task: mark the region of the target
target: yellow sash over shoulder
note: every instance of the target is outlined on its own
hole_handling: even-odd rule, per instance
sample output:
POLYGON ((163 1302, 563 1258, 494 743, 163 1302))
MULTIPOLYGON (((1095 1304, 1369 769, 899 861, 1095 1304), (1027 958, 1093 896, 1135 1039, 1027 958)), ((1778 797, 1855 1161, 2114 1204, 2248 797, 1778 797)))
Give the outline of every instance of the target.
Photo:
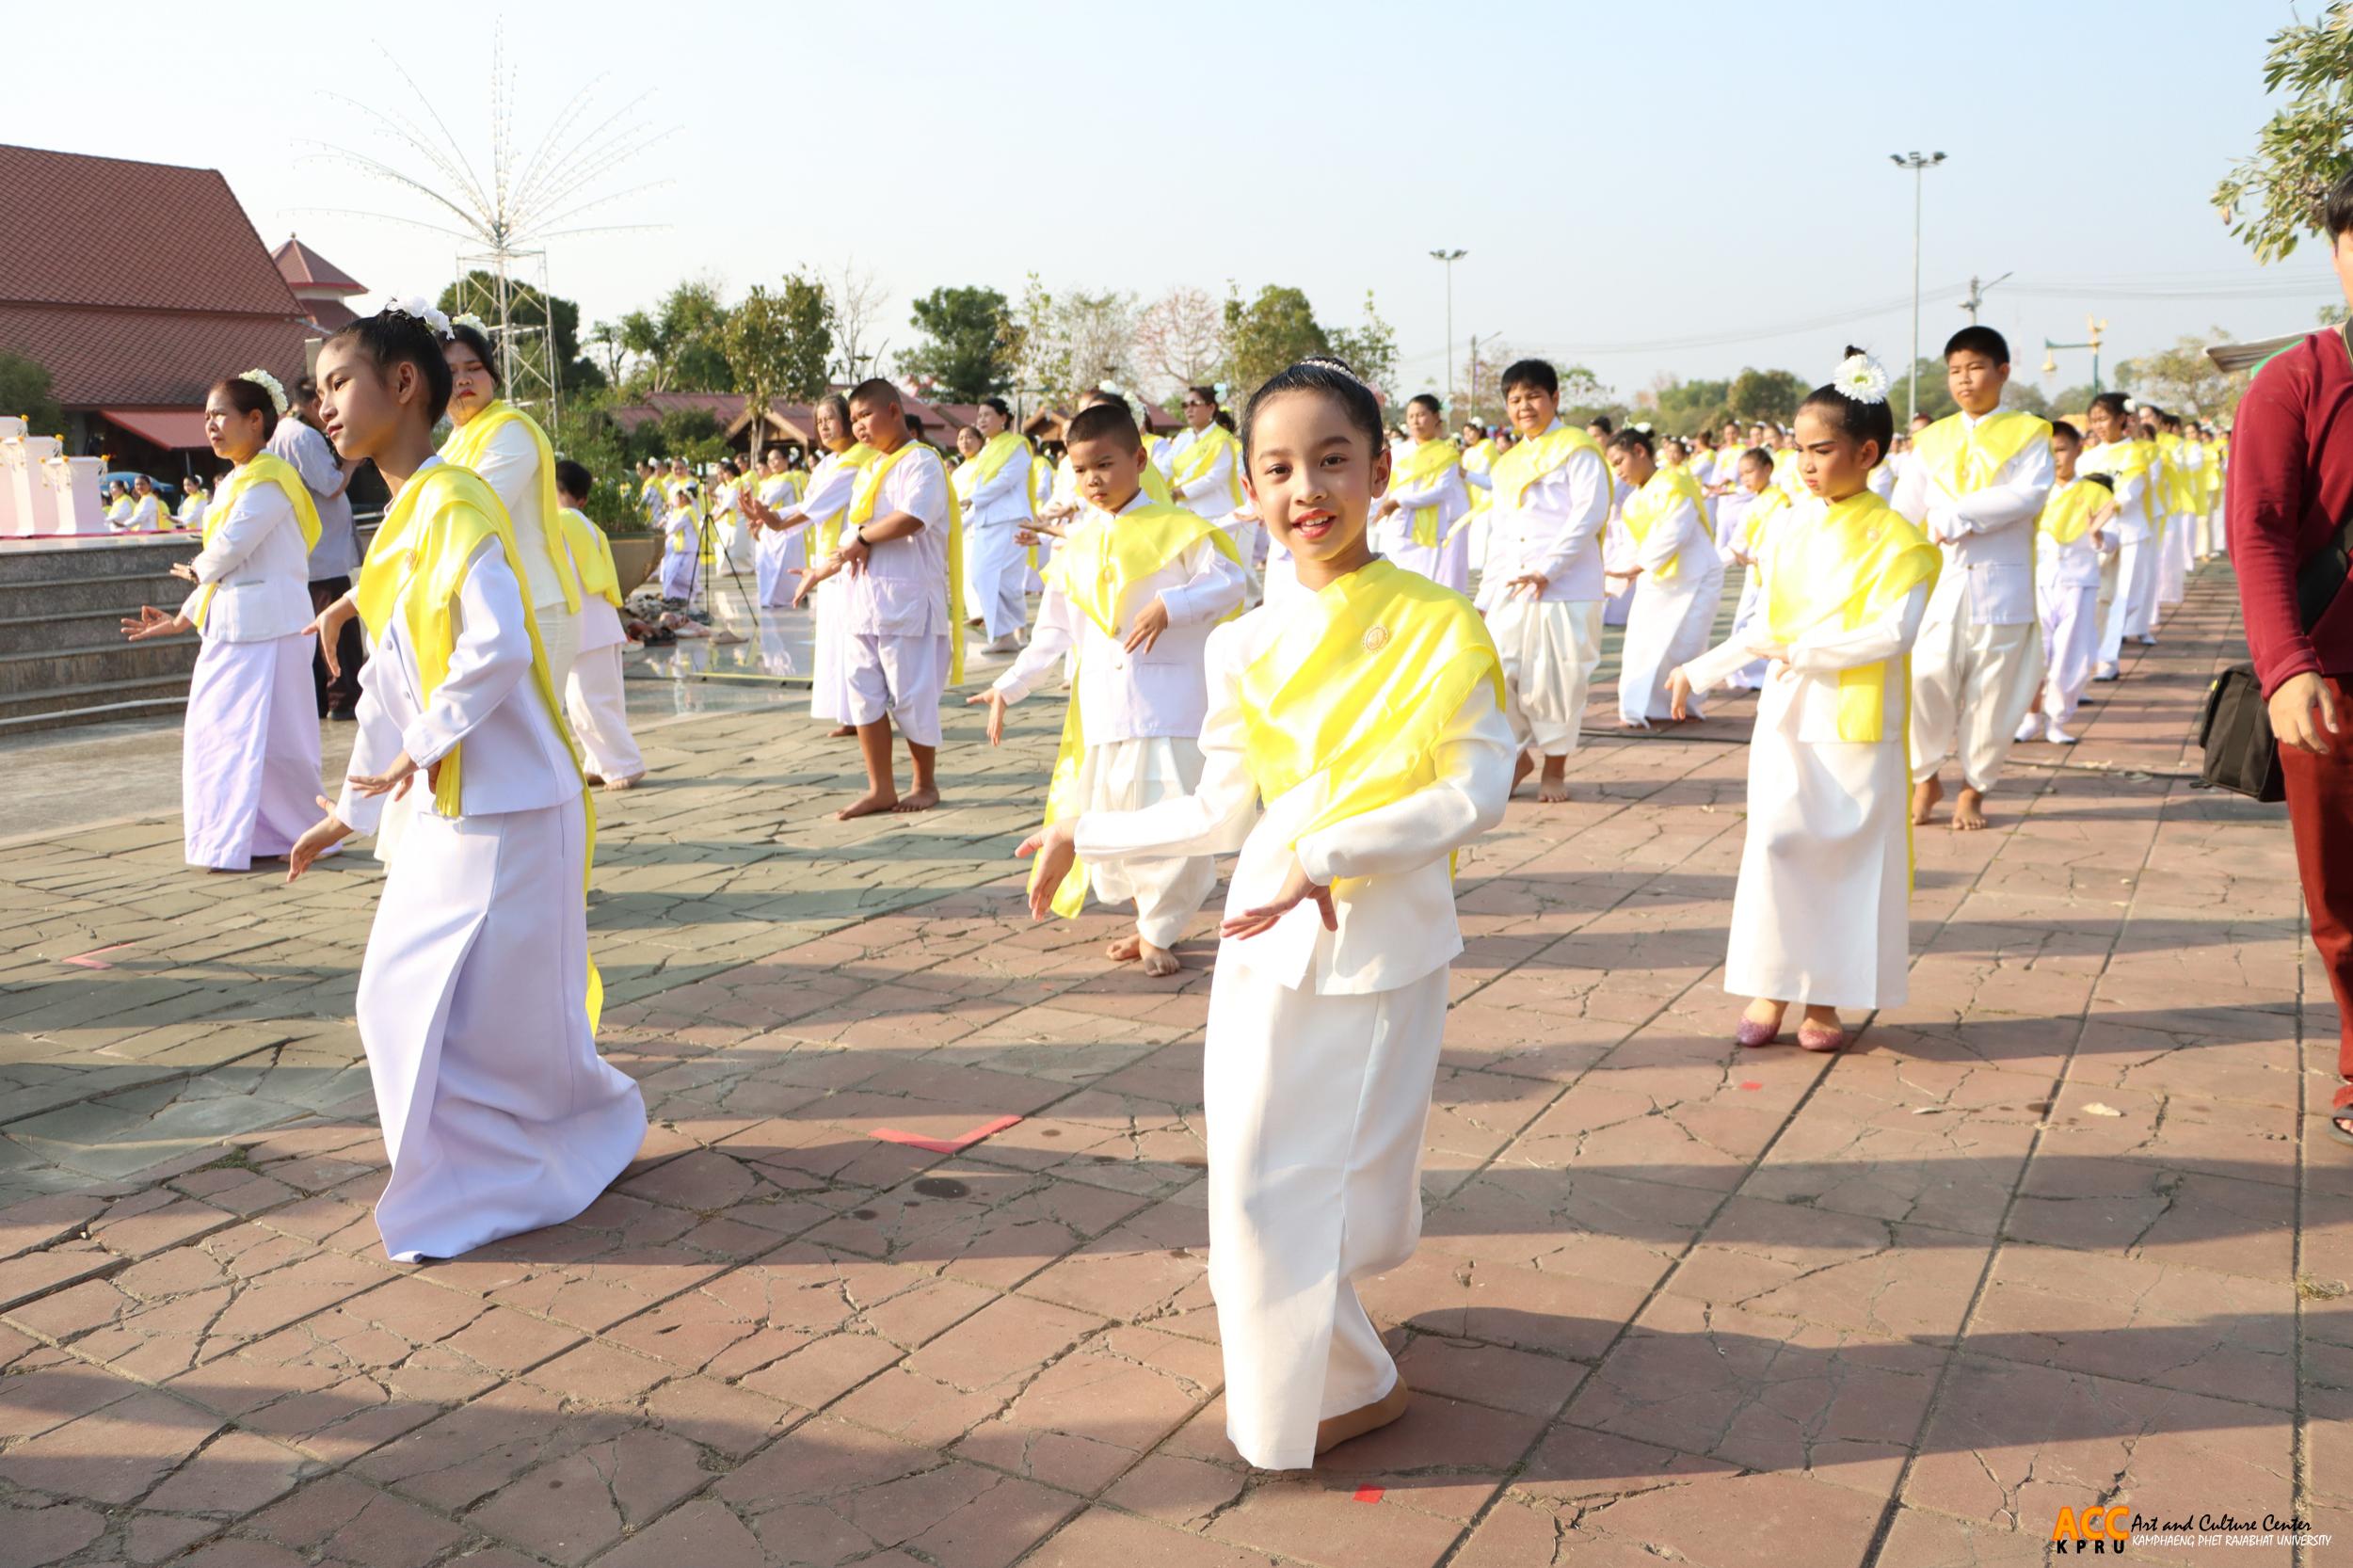
MULTIPOLYGON (((1419 443, 1394 463, 1390 482, 1392 489, 1408 487, 1419 489, 1441 480, 1446 472, 1462 464, 1462 455, 1451 440, 1441 438, 1419 443)), ((1411 513, 1412 537, 1418 548, 1432 549, 1439 545, 1439 507, 1433 504, 1416 508, 1411 513)))
POLYGON ((1529 487, 1563 465, 1579 451, 1591 451, 1599 458, 1602 449, 1585 431, 1558 424, 1540 436, 1520 440, 1492 461, 1490 472, 1494 495, 1505 504, 1516 506, 1529 487))
POLYGON ((2082 477, 2053 489, 2038 520, 2039 531, 2061 548, 2072 544, 2088 533, 2099 509, 2112 498, 2110 488, 2082 477))
MULTIPOLYGON (((1672 511, 1679 501, 1689 501, 1704 527, 1707 520, 1704 492, 1696 480, 1684 466, 1662 465, 1625 504, 1622 519, 1638 546, 1644 542, 1650 531, 1672 511)), ((1670 581, 1679 573, 1679 555, 1652 574, 1660 582, 1670 581)))
MULTIPOLYGON (((816 530, 811 551, 813 560, 838 552, 844 520, 849 510, 846 506, 824 518, 814 520, 808 525, 816 530)), ((860 471, 879 456, 872 447, 861 441, 845 449, 839 455, 842 463, 860 471)), ((856 492, 856 481, 854 476, 854 496, 856 492)))
POLYGON ((1914 459, 1926 464, 1931 474, 1954 496, 1967 495, 1991 484, 2001 469, 2035 440, 2048 440, 2052 428, 2048 422, 2021 410, 1995 410, 1970 426, 1965 416, 1957 412, 1929 425, 1913 440, 1914 459))
MULTIPOLYGON (((1162 569, 1204 538, 1220 553, 1241 566, 1239 552, 1227 532, 1180 505, 1149 503, 1115 517, 1094 509, 1066 537, 1047 568, 1048 583, 1109 636, 1119 637, 1132 587, 1162 569)), ((1045 823, 1048 825, 1080 811, 1079 785, 1086 746, 1077 677, 1074 671, 1060 744, 1048 790, 1045 823)), ((1084 862, 1075 862, 1051 900, 1054 912, 1067 919, 1082 909, 1089 876, 1084 862)))
POLYGON ((1292 663, 1279 645, 1245 668, 1240 680, 1245 728, 1244 762, 1263 801, 1273 801, 1311 776, 1325 779, 1321 805, 1300 830, 1304 836, 1404 798, 1435 781, 1437 742, 1471 690, 1483 680, 1503 702, 1499 657, 1483 621, 1468 599, 1384 559, 1377 559, 1318 592, 1314 606, 1324 621, 1308 656, 1292 663))
POLYGON ((1031 461, 1032 450, 1026 439, 1015 431, 1005 429, 990 439, 967 466, 972 472, 970 483, 974 487, 991 479, 1017 456, 1023 460, 1026 469, 1025 488, 1033 514, 1036 501, 1035 468, 1031 461))
POLYGON ((1213 422, 1202 431, 1189 447, 1175 457, 1170 481, 1172 492, 1207 476, 1213 471, 1220 453, 1231 448, 1232 462, 1228 470, 1228 494, 1229 509, 1240 507, 1243 499, 1241 482, 1242 456, 1238 438, 1213 422))
POLYGON ((602 599, 617 610, 624 604, 617 582, 617 569, 607 536, 596 523, 577 509, 566 507, 560 512, 566 547, 581 583, 584 599, 602 599))
POLYGON ((1741 519, 1741 549, 1753 560, 1756 557, 1769 526, 1792 502, 1788 492, 1769 485, 1767 489, 1755 495, 1751 505, 1741 519))
MULTIPOLYGON (((1817 629, 1855 630, 1892 609, 1916 585, 1935 583, 1943 558, 1916 526, 1866 489, 1834 504, 1810 498, 1778 518, 1761 544, 1768 623, 1773 641, 1785 647, 1817 629)), ((1883 739, 1885 661, 1839 672, 1838 733, 1842 742, 1877 743, 1883 739)), ((1905 691, 1909 693, 1909 658, 1905 659, 1905 691)))
POLYGON ((847 516, 847 526, 854 531, 874 518, 884 480, 892 468, 914 452, 922 455, 915 460, 939 463, 947 519, 947 575, 945 608, 951 644, 951 684, 962 683, 965 672, 963 556, 959 503, 938 452, 911 437, 887 456, 869 448, 847 516))
MULTIPOLYGON (((368 550, 352 596, 370 638, 380 641, 396 612, 417 664, 422 700, 428 704, 448 675, 458 630, 459 595, 475 552, 485 540, 494 538, 519 585, 526 584, 508 514, 493 489, 473 471, 443 461, 413 474, 394 498, 368 550)), ((580 767, 579 757, 525 590, 522 607, 533 652, 532 689, 580 767)), ((462 741, 442 757, 433 787, 436 809, 449 818, 462 815, 462 741)), ((584 782, 581 796, 586 833, 583 894, 594 861, 597 821, 593 798, 584 782)), ((588 960, 587 1012, 593 1029, 600 1017, 602 984, 592 956, 588 960)))
POLYGON ((2164 512, 2155 490, 2160 481, 2156 449, 2153 440, 2136 439, 2105 443, 2086 452, 2078 461, 2078 474, 2105 474, 2120 485, 2132 478, 2142 478, 2141 500, 2144 519, 2153 534, 2161 536, 2164 529, 2164 512))
MULTIPOLYGON (((208 547, 232 510, 232 504, 247 489, 262 484, 277 484, 290 498, 307 552, 315 547, 321 536, 321 525, 311 494, 291 464, 273 454, 262 450, 237 468, 222 482, 207 508, 200 538, 208 547)), ((197 627, 201 628, 218 584, 210 583, 200 589, 192 614, 197 627)))
MULTIPOLYGON (((555 456, 547 434, 533 419, 501 398, 486 406, 465 425, 454 430, 439 453, 444 462, 477 470, 491 439, 508 424, 520 423, 538 452, 536 468, 541 517, 552 531, 561 508, 554 473, 555 456)), ((549 552, 562 589, 567 612, 578 613, 582 592, 578 579, 564 552, 551 548, 549 552)), ((533 599, 535 586, 525 578, 525 598, 533 599)))

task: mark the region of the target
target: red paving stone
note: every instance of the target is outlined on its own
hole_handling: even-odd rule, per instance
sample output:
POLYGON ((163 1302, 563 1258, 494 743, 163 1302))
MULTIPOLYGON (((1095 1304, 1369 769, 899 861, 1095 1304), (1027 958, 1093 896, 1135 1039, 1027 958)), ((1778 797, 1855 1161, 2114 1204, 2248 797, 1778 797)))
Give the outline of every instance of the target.
MULTIPOLYGON (((1679 737, 1596 736, 1573 762, 1570 807, 1521 804, 1463 866, 1464 953, 1428 1136, 1421 1252, 1361 1291, 1417 1394, 1407 1419, 1289 1476, 1251 1471, 1227 1445, 1206 1250, 1199 1075, 1209 944, 1167 985, 1100 965, 1115 916, 1032 927, 1001 855, 1030 817, 1055 725, 1024 717, 1000 753, 951 727, 970 792, 932 817, 847 829, 816 815, 843 758, 789 712, 715 715, 657 732, 661 785, 608 813, 594 920, 612 990, 605 1049, 646 1086, 656 1124, 631 1172, 575 1222, 421 1269, 387 1264, 369 1216, 383 1156, 365 1101, 324 1104, 107 1184, 89 1179, 0 1206, 0 1559, 9 1563, 660 1568, 856 1563, 872 1568, 1633 1568, 1670 1560, 1701 1568, 1998 1568, 2042 1561, 2058 1509, 2114 1501, 2154 1516, 2297 1512, 2339 1539, 2302 1562, 2353 1551, 2353 1166, 2317 1132, 2336 1021, 2308 949, 2280 815, 2189 787, 2187 734, 2210 670, 2237 654, 2226 578, 2210 575, 2122 684, 2098 686, 2081 746, 2021 746, 1987 835, 1920 834, 1913 995, 1841 1058, 1732 1048, 1718 969, 1740 835, 1745 702, 1679 737), (1001 1114, 1022 1120, 952 1156, 874 1139, 878 1128, 949 1139, 1001 1114)), ((105 1066, 193 1050, 232 991, 159 1019, 159 983, 128 967, 0 996, 105 1066)), ((17 876, 77 913, 185 892, 168 824, 137 841, 33 846, 17 876)), ((183 936, 300 973, 320 930, 363 932, 369 872, 312 907, 242 883, 183 936)), ((305 1026, 349 1064, 348 947, 305 1026)))

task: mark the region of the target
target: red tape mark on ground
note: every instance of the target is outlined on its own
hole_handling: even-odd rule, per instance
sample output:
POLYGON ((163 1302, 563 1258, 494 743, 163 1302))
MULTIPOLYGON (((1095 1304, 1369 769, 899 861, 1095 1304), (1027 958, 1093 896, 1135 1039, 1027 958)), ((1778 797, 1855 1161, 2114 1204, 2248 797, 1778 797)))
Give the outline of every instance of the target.
POLYGON ((1741 1081, 1738 1086, 1741 1090, 1748 1091, 1761 1090, 1763 1085, 1760 1081, 1753 1080, 1741 1081))
POLYGON ((93 969, 106 969, 115 967, 101 960, 99 955, 124 950, 136 944, 125 942, 100 948, 82 954, 66 957, 59 960, 63 964, 93 969))
POLYGON ((871 1136, 876 1139, 943 1154, 953 1154, 1018 1124, 1023 1118, 1017 1115, 1006 1115, 982 1125, 954 1139, 938 1139, 893 1128, 879 1128, 872 1131, 871 1136))
POLYGON ((1358 1487, 1353 1495, 1353 1500, 1361 1503, 1378 1503, 1385 1494, 1382 1486, 1369 1484, 1358 1487))

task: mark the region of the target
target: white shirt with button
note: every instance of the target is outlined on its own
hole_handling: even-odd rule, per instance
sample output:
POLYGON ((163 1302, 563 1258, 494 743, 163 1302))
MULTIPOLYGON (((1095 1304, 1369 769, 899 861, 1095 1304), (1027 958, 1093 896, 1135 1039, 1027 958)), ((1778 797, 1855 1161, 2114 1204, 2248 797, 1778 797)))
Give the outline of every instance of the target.
POLYGON ((181 616, 192 619, 204 584, 215 588, 202 629, 206 639, 239 643, 265 641, 298 633, 312 619, 306 547, 293 504, 280 485, 264 483, 243 486, 192 563, 200 587, 181 605, 181 616))
MULTIPOLYGON (((1972 625, 2031 624, 2037 617, 2032 564, 2034 527, 2052 487, 2055 471, 2049 439, 2037 437, 2006 461, 1988 484, 1961 496, 1954 494, 1925 460, 1908 463, 1899 477, 1892 505, 1916 523, 1944 552, 1945 566, 1928 607, 1928 623, 1937 624, 1964 612, 1972 625)), ((1962 415, 1973 431, 1979 416, 1962 415)))

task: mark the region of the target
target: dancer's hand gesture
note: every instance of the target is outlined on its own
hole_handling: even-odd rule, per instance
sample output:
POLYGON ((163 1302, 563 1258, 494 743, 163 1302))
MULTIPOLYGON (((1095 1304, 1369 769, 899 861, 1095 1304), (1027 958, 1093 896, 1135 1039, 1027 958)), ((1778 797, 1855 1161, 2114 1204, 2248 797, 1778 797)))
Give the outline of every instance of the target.
POLYGON ((1225 920, 1221 925, 1221 936, 1240 939, 1251 938, 1273 928, 1285 915, 1301 904, 1312 900, 1318 906, 1326 930, 1337 930, 1337 914, 1330 887, 1314 883, 1294 856, 1292 866, 1275 900, 1225 920))
POLYGON ((151 638, 183 633, 192 629, 192 623, 177 614, 170 614, 152 606, 143 606, 136 618, 124 617, 120 622, 121 632, 129 640, 134 642, 151 638))
POLYGON ((321 654, 330 678, 340 676, 342 672, 337 649, 342 627, 358 614, 350 594, 345 594, 319 612, 310 624, 301 629, 304 634, 315 634, 319 637, 321 654))
POLYGON ((315 802, 325 813, 321 821, 307 829, 288 853, 289 867, 287 880, 290 884, 305 872, 327 850, 348 837, 352 829, 333 816, 333 803, 320 795, 315 802))
POLYGON ((989 709, 985 737, 992 747, 1001 744, 1007 701, 1002 692, 992 687, 972 696, 967 699, 967 706, 986 705, 989 709))
MULTIPOLYGON (((375 796, 389 794, 392 800, 402 799, 412 786, 418 770, 416 763, 403 750, 380 775, 371 776, 350 776, 346 782, 362 795, 375 796)), ((428 785, 436 781, 438 763, 427 774, 428 785)))
POLYGON ((1126 649, 1132 653, 1148 652, 1170 626, 1170 616, 1165 602, 1156 595, 1152 601, 1139 612, 1125 641, 1126 649))
POLYGON ((1051 901, 1076 861, 1073 820, 1065 819, 1040 829, 1016 849, 1019 857, 1035 859, 1028 892, 1028 901, 1032 920, 1043 920, 1051 912, 1051 901))
POLYGON ((1671 707, 1671 716, 1677 721, 1689 719, 1689 704, 1695 689, 1682 667, 1678 666, 1669 676, 1667 685, 1671 707))

